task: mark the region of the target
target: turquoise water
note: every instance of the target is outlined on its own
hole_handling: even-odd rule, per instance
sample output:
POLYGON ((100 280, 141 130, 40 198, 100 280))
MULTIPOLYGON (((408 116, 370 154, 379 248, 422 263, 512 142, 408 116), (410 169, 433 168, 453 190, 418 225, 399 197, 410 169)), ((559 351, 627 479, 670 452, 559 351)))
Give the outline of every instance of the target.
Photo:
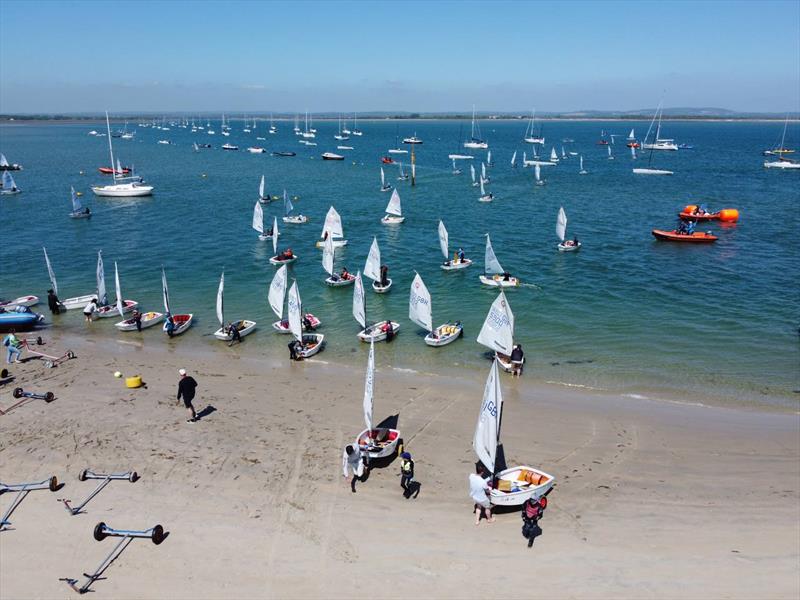
MULTIPOLYGON (((0 131, 0 151, 26 168, 14 176, 25 193, 0 200, 2 235, 0 297, 34 293, 44 297, 49 284, 40 246, 47 245, 63 297, 93 292, 96 250, 103 249, 109 294, 113 298, 113 261, 119 263, 124 297, 139 300, 145 308, 160 309, 160 265, 167 269, 174 311, 194 313, 198 321, 187 335, 168 343, 156 330, 145 333, 146 343, 214 344, 216 287, 223 267, 226 273, 226 317, 255 319, 260 326, 239 351, 285 353, 287 338, 273 333, 266 291, 276 268, 268 264, 272 242, 259 242, 250 225, 260 177, 266 175, 268 192, 296 196, 295 208, 312 219, 307 225, 283 225, 281 246, 290 245, 300 257, 292 268, 306 308, 322 318, 327 359, 363 363, 367 347, 354 338, 358 328, 351 314, 352 288, 331 289, 324 285, 320 251, 314 247, 330 204, 342 215, 348 246, 337 254, 337 265, 361 270, 373 235, 377 237, 395 287, 385 297, 367 291, 368 317, 398 319, 403 329, 393 344, 380 346, 381 362, 427 372, 458 364, 482 369, 487 363, 483 348, 474 341, 496 292, 479 286, 485 232, 489 232, 501 264, 529 285, 507 293, 516 318, 516 337, 527 353, 526 377, 638 394, 717 399, 723 402, 798 407, 798 341, 800 173, 764 170, 760 153, 780 136, 780 123, 666 123, 664 135, 695 145, 695 149, 655 154, 653 165, 675 171, 674 177, 637 176, 623 139, 632 125, 642 137, 649 123, 547 122, 543 130, 549 141, 583 154, 588 175, 579 176, 577 156, 543 170, 546 186, 533 186, 533 169, 510 168, 511 152, 522 158, 525 122, 489 121, 481 125, 496 164, 489 172, 495 203, 479 204, 466 163, 456 176, 446 155, 457 150, 459 122, 400 122, 400 138, 416 133, 425 143, 417 148, 417 185, 396 181, 397 166, 385 166, 388 181, 399 187, 407 222, 394 228, 379 224, 390 195, 379 191, 379 158, 395 145, 396 122, 361 122, 364 136, 343 143, 356 147, 344 162, 320 161, 322 151, 336 151, 335 122, 318 122, 317 148, 300 145, 288 122, 279 122, 279 134, 268 136, 263 122, 253 134, 242 133, 242 122, 234 122, 230 138, 214 135, 173 127, 171 131, 139 129, 133 141, 114 139, 116 155, 142 173, 157 190, 151 199, 94 198, 89 185, 103 180, 96 167, 108 164, 107 140, 86 135, 101 124, 4 126, 0 131), (743 215, 736 226, 707 225, 721 236, 715 245, 696 247, 654 242, 650 229, 674 227, 676 211, 688 202, 707 202, 710 208, 736 207, 743 215), (438 350, 423 345, 423 332, 407 319, 408 289, 416 269, 431 290, 435 324, 457 318, 465 323, 465 338, 438 350), (441 272, 436 227, 441 217, 450 231, 451 251, 461 245, 477 263, 463 272, 441 272), (577 234, 585 246, 578 254, 558 254, 554 229, 558 207, 563 205, 569 217, 568 235, 577 234), (68 219, 70 185, 82 191, 95 216, 89 221, 68 219), (601 129, 621 135, 612 161, 597 143, 601 129), (244 152, 248 145, 298 152, 293 159, 244 152), (216 146, 193 154, 192 140, 216 146), (224 141, 240 145, 239 153, 219 150, 224 141), (175 145, 157 145, 158 139, 171 139, 175 145)), ((80 315, 73 313, 55 318, 58 326, 83 331, 80 315)), ((92 334, 117 335, 110 319, 92 326, 92 334)), ((266 221, 283 214, 281 201, 264 208, 266 221)))

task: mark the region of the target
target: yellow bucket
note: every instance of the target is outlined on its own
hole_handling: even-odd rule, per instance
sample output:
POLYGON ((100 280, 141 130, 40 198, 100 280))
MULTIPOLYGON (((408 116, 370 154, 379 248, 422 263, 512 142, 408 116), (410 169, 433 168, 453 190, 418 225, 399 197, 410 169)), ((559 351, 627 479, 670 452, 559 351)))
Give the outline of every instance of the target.
POLYGON ((126 388, 137 388, 142 386, 142 379, 140 375, 125 378, 126 388))

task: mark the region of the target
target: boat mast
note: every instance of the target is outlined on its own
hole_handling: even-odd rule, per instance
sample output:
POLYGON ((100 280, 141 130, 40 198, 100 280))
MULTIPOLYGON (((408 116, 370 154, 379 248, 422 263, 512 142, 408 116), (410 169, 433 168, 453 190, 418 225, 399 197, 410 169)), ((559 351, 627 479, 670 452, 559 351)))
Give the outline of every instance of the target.
POLYGON ((107 131, 108 140, 109 144, 109 149, 111 162, 112 178, 116 185, 116 169, 114 161, 112 143, 111 138, 110 125, 108 111, 106 111, 107 131))

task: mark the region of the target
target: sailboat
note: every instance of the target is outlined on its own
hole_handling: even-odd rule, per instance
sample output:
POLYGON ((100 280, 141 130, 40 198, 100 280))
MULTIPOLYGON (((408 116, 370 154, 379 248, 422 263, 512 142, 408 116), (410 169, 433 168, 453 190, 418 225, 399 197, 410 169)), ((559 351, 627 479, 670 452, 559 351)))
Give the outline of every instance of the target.
POLYGON ((583 157, 581 154, 580 159, 580 168, 579 173, 580 175, 584 175, 588 173, 589 172, 584 169, 583 158, 583 157))
POLYGON ((363 342, 385 341, 390 341, 389 331, 391 330, 392 339, 397 333, 400 327, 398 322, 384 320, 367 326, 366 305, 366 300, 361 273, 359 271, 355 277, 355 281, 353 297, 353 315, 356 320, 363 328, 356 336, 363 342))
POLYGON ((502 368, 510 373, 514 367, 510 358, 514 345, 513 337, 514 333, 514 315, 502 289, 492 304, 478 336, 477 341, 495 352, 495 357, 502 368))
POLYGON ((565 241, 567 222, 566 214, 562 206, 560 207, 557 218, 556 228, 556 232, 560 242, 557 247, 559 252, 573 252, 579 250, 582 245, 577 239, 565 241))
MULTIPOLYGON (((93 293, 65 299, 61 301, 61 304, 65 310, 78 309, 78 308, 83 309, 92 299, 97 297, 97 294, 93 293)), ((58 293, 58 286, 55 274, 50 261, 45 247, 43 247, 43 251, 46 263, 48 274, 52 288, 57 295, 58 293)))
POLYGON ((0 194, 5 195, 12 195, 17 194, 22 192, 17 186, 9 170, 5 170, 2 175, 2 179, 0 181, 0 194))
POLYGON ((73 187, 71 187, 71 192, 72 210, 69 215, 73 219, 87 218, 91 218, 91 210, 87 207, 82 207, 80 200, 75 191, 73 187))
POLYGON ((490 179, 487 175, 486 165, 483 161, 481 164, 481 178, 484 183, 489 183, 490 179))
POLYGON ((267 204, 270 202, 271 198, 269 194, 265 194, 265 177, 266 176, 262 175, 259 186, 259 196, 258 201, 262 204, 267 204))
POLYGON ((298 257, 290 248, 288 248, 280 253, 277 252, 278 243, 278 239, 280 236, 277 217, 273 217, 273 225, 270 233, 268 231, 268 238, 271 237, 273 244, 273 251, 274 255, 269 259, 270 264, 275 265, 283 265, 292 263, 296 261, 298 257))
POLYGON ((303 359, 308 358, 316 354, 323 348, 324 342, 324 335, 317 333, 304 333, 302 318, 303 313, 302 304, 296 280, 294 281, 288 293, 288 305, 287 307, 289 327, 290 331, 298 345, 294 350, 299 359, 303 359))
POLYGON ((488 149, 488 143, 481 139, 480 138, 480 131, 479 124, 476 128, 475 106, 473 105, 471 129, 471 138, 463 144, 465 148, 488 149), (477 128, 477 137, 476 137, 476 130, 477 128))
POLYGON ((515 150, 512 155, 511 160, 511 166, 512 168, 516 168, 516 161, 517 151, 515 150))
POLYGON ((477 181, 476 176, 476 172, 473 164, 470 164, 470 173, 473 187, 477 187, 479 184, 477 181))
MULTIPOLYGON (((122 317, 138 306, 138 302, 131 300, 122 300, 122 296, 121 291, 119 275, 116 261, 115 264, 115 286, 116 300, 114 304, 107 304, 98 308, 95 314, 95 318, 109 318, 118 315, 122 317)), ((99 263, 98 278, 105 276, 102 272, 102 259, 99 253, 98 259, 99 263)), ((103 295, 98 294, 98 298, 105 296, 105 284, 103 281, 102 288, 103 295)))
POLYGON ((315 138, 315 130, 309 128, 309 116, 308 111, 306 111, 305 120, 305 130, 300 134, 305 139, 315 138))
POLYGON ((631 148, 640 148, 640 143, 636 139, 634 129, 632 128, 629 133, 626 145, 631 148))
MULTIPOLYGON (((287 271, 287 266, 283 265, 277 271, 270 285, 268 296, 269 304, 279 320, 272 323, 272 326, 275 331, 285 334, 291 333, 290 325, 287 311, 287 317, 283 318, 283 306, 286 294, 288 276, 287 271)), ((303 316, 303 329, 307 331, 316 329, 321 325, 321 321, 311 313, 306 312, 303 316)))
POLYGON ((677 151, 679 147, 674 143, 674 139, 660 138, 661 128, 661 122, 663 113, 662 102, 660 102, 653 119, 658 121, 654 141, 650 143, 646 143, 653 124, 652 121, 641 147, 645 150, 654 150, 677 151))
MULTIPOLYGON (((662 103, 660 102, 656 110, 656 112, 651 122, 645 137, 641 145, 642 149, 649 149, 650 151, 647 168, 635 168, 631 170, 634 174, 657 175, 673 175, 673 171, 652 168, 653 151, 656 149, 671 149, 669 148, 657 148, 658 144, 658 133, 656 133, 656 142, 650 144, 646 143, 651 131, 657 117, 659 117, 661 111, 662 103)), ((659 119, 659 130, 660 128, 660 117, 659 119)), ((677 146, 675 146, 675 150, 677 150, 677 146)))
POLYGON ((457 175, 459 175, 463 172, 457 167, 455 159, 452 159, 452 174, 457 175))
POLYGON ((494 162, 492 160, 492 154, 490 149, 487 153, 486 163, 485 163, 487 167, 491 167, 494 166, 494 162))
POLYGON ((545 138, 540 134, 536 136, 535 129, 535 109, 533 109, 531 119, 529 120, 523 140, 528 143, 534 144, 538 144, 543 145, 545 142, 545 138))
POLYGON ((776 146, 769 150, 765 150, 762 154, 765 156, 777 156, 781 157, 785 154, 792 154, 796 151, 792 149, 787 149, 785 146, 785 139, 787 131, 789 118, 787 114, 785 121, 782 135, 780 143, 776 146))
POLYGON ((22 166, 16 163, 10 164, 4 154, 0 153, 0 171, 13 170, 22 170, 22 166))
POLYGON ((380 168, 381 182, 381 186, 380 191, 382 192, 386 192, 392 189, 391 185, 386 183, 385 179, 385 175, 383 167, 380 168))
POLYGON ((392 285, 392 279, 387 277, 385 285, 383 284, 381 256, 379 246, 376 238, 374 237, 368 254, 363 273, 367 277, 372 278, 372 287, 375 292, 380 294, 387 293, 390 289, 392 285))
MULTIPOLYGON (((151 311, 141 315, 140 326, 143 329, 150 327, 160 322, 164 319, 164 313, 156 312, 151 311)), ((122 317, 126 311, 128 312, 120 299, 122 298, 119 276, 116 261, 115 264, 115 284, 117 300, 116 306, 117 312, 122 317)), ((136 319, 126 319, 116 323, 115 326, 120 331, 137 331, 136 319)))
POLYGON ((260 202, 256 202, 254 206, 252 222, 252 228, 259 233, 258 239, 261 241, 264 241, 271 238, 264 233, 263 220, 263 210, 261 206, 260 202))
POLYGON ((243 338, 253 332, 256 326, 256 322, 251 320, 244 319, 233 321, 227 326, 224 318, 224 270, 220 279, 217 295, 216 306, 216 315, 221 327, 213 333, 215 338, 222 341, 232 341, 233 337, 231 328, 235 327, 238 331, 239 337, 243 338))
POLYGON ((343 131, 342 126, 342 118, 340 114, 339 118, 338 129, 338 133, 334 135, 334 138, 338 140, 346 140, 350 139, 349 135, 348 135, 343 131))
POLYGON ((484 186, 484 180, 482 176, 479 182, 480 189, 480 193, 479 202, 483 202, 485 203, 493 201, 493 195, 491 192, 487 193, 484 186))
POLYGON ((164 268, 162 265, 162 295, 165 312, 165 321, 162 330, 165 333, 169 334, 169 320, 171 320, 174 326, 172 330, 172 337, 182 334, 191 326, 193 318, 193 313, 172 315, 171 311, 168 284, 164 268))
POLYGON ((316 242, 317 248, 323 248, 325 239, 330 236, 332 239, 334 247, 339 247, 346 246, 348 242, 343 236, 342 220, 338 213, 332 205, 327 212, 321 235, 321 239, 316 242))
POLYGON ((433 347, 438 347, 446 345, 454 341, 463 334, 463 327, 460 321, 448 322, 433 329, 432 322, 432 311, 431 296, 420 275, 416 273, 410 289, 409 304, 409 319, 424 329, 428 332, 424 339, 426 344, 433 347))
POLYGON ((282 219, 283 223, 298 224, 303 224, 308 221, 308 217, 302 214, 294 215, 291 214, 294 209, 293 205, 285 190, 284 191, 283 197, 284 199, 284 215, 282 219))
POLYGON ((541 186, 545 185, 545 181, 541 177, 541 168, 539 164, 538 163, 534 165, 534 173, 535 181, 537 186, 541 186))
POLYGON ((399 194, 396 189, 393 192, 385 210, 385 216, 381 219, 381 223, 385 225, 391 225, 403 223, 406 218, 402 215, 401 202, 399 194))
POLYGON ((354 116, 354 126, 352 131, 351 132, 352 135, 357 136, 362 136, 363 132, 362 131, 358 129, 357 122, 357 113, 355 113, 354 116))
POLYGON ((608 160, 614 160, 614 157, 612 153, 612 145, 608 145, 607 148, 608 160))
POLYGON ((340 287, 352 284, 356 281, 356 277, 344 269, 341 274, 336 274, 334 270, 335 254, 335 245, 331 236, 324 239, 323 246, 322 263, 323 269, 330 275, 325 280, 326 284, 333 287, 340 287))
POLYGON ((465 257, 463 258, 459 257, 459 253, 456 253, 451 260, 449 256, 449 238, 448 233, 443 222, 440 219, 438 227, 438 233, 440 248, 445 260, 441 265, 441 269, 446 270, 457 270, 469 267, 473 261, 465 257))
POLYGON ((560 161, 559 160, 555 147, 551 147, 551 150, 549 162, 553 163, 557 163, 560 161))
POLYGON ((276 134, 277 132, 277 128, 274 124, 273 117, 272 113, 270 113, 270 123, 268 131, 269 134, 276 134))
POLYGON ((143 184, 140 178, 133 179, 123 178, 118 178, 117 174, 113 169, 114 159, 109 117, 106 110, 106 117, 110 157, 111 161, 113 183, 108 185, 100 185, 92 186, 93 193, 98 196, 109 197, 135 197, 152 195, 153 190, 153 186, 143 184))
POLYGON ((403 171, 403 163, 399 161, 399 174, 397 178, 398 181, 404 181, 409 179, 409 175, 403 171))
POLYGON ((355 444, 357 448, 365 448, 369 459, 379 459, 391 456, 397 452, 400 439, 400 430, 388 428, 373 427, 374 389, 374 362, 374 343, 371 342, 365 381, 363 404, 364 417, 366 428, 356 437, 355 444))
POLYGON ((519 286, 520 282, 518 278, 512 276, 503 269, 494 253, 489 235, 487 232, 486 240, 484 274, 479 275, 479 279, 484 285, 496 287, 510 287, 519 286))
POLYGON ((493 485, 489 493, 489 499, 492 504, 503 506, 515 506, 522 505, 531 498, 537 499, 547 494, 555 482, 555 477, 535 468, 527 466, 516 466, 496 472, 496 463, 497 449, 500 444, 500 435, 502 419, 503 401, 496 362, 494 362, 486 382, 480 411, 473 439, 473 448, 479 460, 492 475, 493 485))
POLYGON ((408 150, 404 149, 400 147, 399 136, 399 124, 396 131, 396 140, 395 147, 388 149, 388 154, 408 154, 408 150))

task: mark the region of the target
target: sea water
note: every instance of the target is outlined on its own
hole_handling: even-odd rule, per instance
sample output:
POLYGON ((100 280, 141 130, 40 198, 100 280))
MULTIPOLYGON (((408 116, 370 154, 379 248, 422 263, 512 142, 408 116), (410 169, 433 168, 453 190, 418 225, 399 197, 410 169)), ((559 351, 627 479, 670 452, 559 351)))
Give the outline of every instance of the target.
MULTIPOLYGON (((162 310, 160 270, 166 268, 173 312, 193 312, 197 322, 185 336, 169 341, 155 328, 143 334, 146 344, 222 344, 214 339, 216 292, 221 271, 225 271, 225 320, 246 318, 258 321, 258 330, 235 352, 285 354, 289 338, 271 331, 274 316, 267 302, 267 290, 276 268, 268 263, 273 243, 260 241, 250 224, 262 173, 269 194, 292 197, 296 212, 310 216, 307 225, 282 224, 282 201, 264 207, 266 228, 278 215, 281 249, 290 246, 299 257, 288 273, 298 284, 305 309, 322 318, 327 360, 365 364, 367 347, 355 337, 359 327, 352 316, 352 287, 326 287, 319 249, 315 247, 329 206, 340 212, 348 245, 336 252, 336 269, 361 270, 374 235, 394 285, 388 295, 373 294, 366 280, 368 321, 391 318, 402 323, 398 338, 377 348, 378 362, 428 373, 463 367, 483 372, 489 365, 485 349, 474 341, 497 290, 479 285, 487 232, 502 266, 526 284, 506 292, 515 317, 515 340, 524 346, 527 378, 625 393, 797 409, 800 384, 798 341, 800 172, 764 169, 761 153, 781 135, 781 123, 667 122, 661 133, 695 149, 631 155, 624 141, 631 127, 643 138, 648 122, 544 122, 542 156, 554 148, 582 154, 587 175, 579 175, 578 155, 542 169, 543 186, 535 186, 533 168, 523 168, 525 120, 482 121, 494 164, 488 171, 493 203, 478 203, 479 190, 470 184, 469 163, 478 171, 488 152, 459 147, 460 121, 361 121, 364 136, 336 141, 337 122, 317 121, 316 148, 300 144, 289 121, 278 121, 278 134, 269 136, 264 120, 249 135, 235 119, 229 137, 220 136, 220 122, 211 122, 216 135, 173 126, 170 131, 137 127, 134 140, 113 139, 115 155, 156 187, 152 198, 119 199, 94 197, 89 186, 110 181, 96 169, 109 164, 107 138, 87 135, 90 129, 104 130, 104 123, 18 125, 0 127, 0 151, 25 169, 13 174, 23 194, 0 198, 0 296, 45 295, 49 284, 41 247, 46 245, 63 298, 95 291, 96 251, 103 250, 109 299, 113 299, 113 262, 118 264, 124 297, 140 301, 142 309, 162 310), (721 237, 715 244, 697 246, 654 241, 652 228, 674 229, 678 210, 689 203, 706 203, 710 209, 737 208, 742 216, 736 225, 700 224, 721 237), (416 270, 431 291, 434 325, 457 319, 465 325, 464 338, 444 348, 427 348, 423 331, 408 319, 408 291, 416 270), (386 226, 380 222, 391 193, 380 192, 381 156, 414 132, 425 143, 415 146, 416 185, 398 179, 399 165, 383 165, 387 181, 399 190, 406 219, 402 225, 386 226), (451 253, 460 247, 476 262, 464 271, 444 272, 437 234, 439 218, 449 230, 451 253), (584 245, 576 254, 556 251, 555 216, 562 205, 569 218, 567 236, 577 235, 584 245), (94 213, 90 220, 70 220, 70 185, 94 213), (631 168, 650 165, 676 173, 665 177, 634 175, 631 168), (453 175, 448 153, 474 154, 473 161, 457 161, 463 174, 453 175), (611 161, 605 146, 597 144, 602 131, 616 134, 611 161), (324 150, 345 154, 345 161, 321 161, 324 150), (213 144, 213 148, 193 152, 192 142, 213 144), (245 152, 250 145, 266 147, 265 155, 245 152), (273 157, 275 150, 295 151, 296 157, 273 157), (221 151, 224 142, 239 145, 239 151, 221 151), (516 150, 517 168, 509 163, 516 150)), ((80 332, 88 330, 76 310, 54 318, 57 327, 80 332)), ((91 325, 91 335, 122 336, 108 319, 91 325)), ((392 155, 410 175, 411 155, 392 155)))

